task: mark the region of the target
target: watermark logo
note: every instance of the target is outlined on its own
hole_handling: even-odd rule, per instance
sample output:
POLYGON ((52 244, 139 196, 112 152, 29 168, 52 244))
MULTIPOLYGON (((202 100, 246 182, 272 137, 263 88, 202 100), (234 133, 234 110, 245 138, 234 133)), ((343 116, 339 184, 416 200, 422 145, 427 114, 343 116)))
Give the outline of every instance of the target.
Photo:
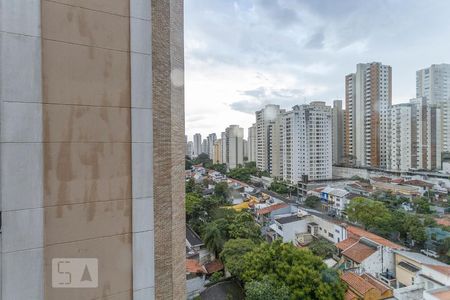
POLYGON ((98 287, 98 259, 94 258, 54 258, 52 261, 52 288, 94 288, 98 287))

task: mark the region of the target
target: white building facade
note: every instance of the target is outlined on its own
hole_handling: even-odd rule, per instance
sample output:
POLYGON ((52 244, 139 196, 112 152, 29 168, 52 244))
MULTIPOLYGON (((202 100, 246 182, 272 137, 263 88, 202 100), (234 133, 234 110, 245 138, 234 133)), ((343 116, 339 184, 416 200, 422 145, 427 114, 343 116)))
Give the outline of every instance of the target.
POLYGON ((256 130, 256 124, 253 124, 252 126, 248 128, 248 161, 251 162, 256 162, 256 150, 257 146, 256 141, 257 141, 256 130))
POLYGON ((265 106, 265 108, 256 112, 256 164, 258 169, 268 171, 272 177, 280 177, 281 175, 280 142, 280 136, 281 116, 285 111, 281 109, 279 105, 274 105, 270 104, 265 106))
POLYGON ((282 170, 283 179, 292 183, 296 183, 302 180, 302 176, 307 175, 309 180, 317 180, 330 179, 332 176, 332 127, 331 107, 325 105, 325 102, 313 102, 308 105, 293 106, 293 110, 284 114, 282 120, 282 142, 281 146, 282 154, 282 170))

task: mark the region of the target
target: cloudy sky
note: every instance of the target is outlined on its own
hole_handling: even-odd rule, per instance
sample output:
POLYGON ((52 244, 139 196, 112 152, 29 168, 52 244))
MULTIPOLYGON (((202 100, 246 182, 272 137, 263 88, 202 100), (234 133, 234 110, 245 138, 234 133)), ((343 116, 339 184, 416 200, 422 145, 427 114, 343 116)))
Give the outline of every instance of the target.
POLYGON ((247 129, 255 121, 254 112, 268 103, 274 103, 286 108, 316 100, 323 100, 329 103, 334 99, 344 98, 344 75, 355 71, 356 63, 378 61, 393 66, 393 103, 405 102, 415 96, 415 71, 435 63, 450 62, 450 0, 379 0, 375 1, 349 0, 187 0, 185 4, 185 67, 186 131, 191 141, 193 134, 199 132, 204 136, 212 132, 219 133, 231 124, 238 124, 247 129))

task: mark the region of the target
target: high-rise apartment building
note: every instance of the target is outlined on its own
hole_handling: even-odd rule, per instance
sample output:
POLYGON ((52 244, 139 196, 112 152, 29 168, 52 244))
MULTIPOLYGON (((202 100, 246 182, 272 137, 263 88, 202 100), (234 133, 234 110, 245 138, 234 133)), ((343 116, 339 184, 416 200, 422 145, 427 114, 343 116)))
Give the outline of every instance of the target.
MULTIPOLYGON (((389 151, 389 156, 387 169, 397 171, 407 171, 411 168, 412 156, 412 147, 413 143, 412 136, 412 129, 413 123, 418 121, 413 115, 412 108, 412 104, 408 103, 401 103, 403 104, 393 105, 390 110, 390 138, 388 143, 389 151)), ((415 138, 417 136, 415 132, 414 134, 415 138)))
POLYGON ((243 139, 243 151, 244 151, 243 153, 244 161, 248 161, 248 141, 245 139, 243 139))
POLYGON ((202 138, 200 133, 195 133, 193 137, 193 146, 194 144, 193 156, 196 157, 202 153, 202 138))
POLYGON ((221 144, 221 148, 222 160, 221 158, 222 163, 226 163, 227 161, 226 152, 227 154, 226 143, 227 137, 226 132, 222 132, 221 135, 221 140, 222 140, 221 144))
POLYGON ((392 72, 391 67, 377 62, 363 64, 358 64, 356 73, 348 74, 345 79, 346 89, 346 100, 345 151, 344 156, 347 161, 360 166, 364 166, 384 168, 387 166, 387 141, 389 134, 389 109, 392 103, 392 72))
POLYGON ((214 164, 221 164, 223 163, 222 158, 222 139, 219 139, 215 141, 213 147, 213 154, 212 159, 214 164))
POLYGON ((183 16, 182 1, 84 1, 68 0, 36 1, 15 0, 1 2, 0 42, 1 168, 0 298, 6 300, 166 299, 185 299, 185 278, 184 141, 183 16), (83 277, 69 277, 75 265, 85 270, 85 265, 74 262, 73 258, 98 260, 98 287, 72 288, 72 284, 95 280, 95 271, 83 277), (51 269, 54 262, 64 267, 51 269), (70 263, 71 269, 63 268, 70 263))
POLYGON ((333 164, 337 164, 342 162, 344 157, 344 131, 345 133, 344 124, 345 112, 342 108, 342 100, 333 100, 332 119, 332 138, 333 160, 333 164))
POLYGON ((434 64, 429 67, 416 71, 416 97, 425 97, 429 100, 430 104, 437 104, 443 101, 449 101, 450 97, 450 64, 434 64))
POLYGON ((296 184, 301 181, 305 175, 311 180, 317 180, 330 179, 332 175, 332 109, 323 102, 316 101, 306 105, 298 105, 293 107, 292 111, 284 113, 282 120, 282 143, 283 179, 294 184, 296 184))
MULTIPOLYGON (((244 133, 243 128, 241 128, 237 125, 230 125, 225 132, 226 139, 225 140, 225 147, 226 151, 225 156, 226 160, 223 162, 227 164, 229 169, 235 168, 239 165, 243 165, 244 159, 243 161, 244 148, 243 143, 243 139, 244 133)), ((221 142, 224 143, 224 141, 221 142)))
POLYGON ((438 105, 441 110, 441 118, 438 125, 441 127, 441 135, 440 140, 443 152, 450 152, 450 64, 432 64, 429 68, 421 69, 416 72, 416 97, 426 97, 429 101, 430 104, 438 105))
POLYGON ((193 143, 192 141, 188 141, 187 143, 186 150, 186 155, 191 158, 193 157, 193 143))
POLYGON ((411 134, 412 142, 413 140, 411 153, 412 157, 411 168, 416 169, 422 169, 433 170, 441 168, 441 155, 442 149, 440 141, 441 134, 440 130, 439 121, 441 118, 441 111, 438 105, 429 103, 428 99, 424 97, 419 97, 411 100, 412 108, 412 117, 416 119, 412 123, 411 134))
POLYGON ((409 169, 432 170, 439 169, 441 164, 441 157, 440 130, 439 122, 440 118, 440 109, 438 105, 429 103, 426 97, 411 99, 409 103, 400 104, 392 106, 391 111, 390 137, 388 145, 389 152, 388 169, 396 171, 408 171, 409 169))
POLYGON ((207 153, 209 156, 211 160, 213 158, 214 146, 215 141, 216 143, 217 137, 215 133, 212 133, 207 136, 208 151, 207 153))
POLYGON ((201 153, 208 154, 209 152, 208 141, 207 139, 203 139, 201 146, 201 153))
POLYGON ((281 169, 282 167, 280 142, 281 128, 281 117, 285 110, 280 109, 279 105, 270 104, 265 106, 265 108, 256 112, 256 164, 258 169, 268 171, 272 177, 281 177, 282 173, 281 169))
POLYGON ((253 124, 252 126, 248 128, 248 161, 251 162, 256 162, 256 153, 257 143, 256 128, 256 124, 253 124))

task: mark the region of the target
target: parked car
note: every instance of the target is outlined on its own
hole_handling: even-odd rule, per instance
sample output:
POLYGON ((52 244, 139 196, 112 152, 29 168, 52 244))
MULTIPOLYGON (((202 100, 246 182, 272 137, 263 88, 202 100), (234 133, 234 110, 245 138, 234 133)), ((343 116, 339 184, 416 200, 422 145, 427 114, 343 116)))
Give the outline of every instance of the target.
POLYGON ((432 250, 426 249, 422 249, 420 252, 427 256, 436 258, 440 258, 439 257, 438 253, 432 250))

